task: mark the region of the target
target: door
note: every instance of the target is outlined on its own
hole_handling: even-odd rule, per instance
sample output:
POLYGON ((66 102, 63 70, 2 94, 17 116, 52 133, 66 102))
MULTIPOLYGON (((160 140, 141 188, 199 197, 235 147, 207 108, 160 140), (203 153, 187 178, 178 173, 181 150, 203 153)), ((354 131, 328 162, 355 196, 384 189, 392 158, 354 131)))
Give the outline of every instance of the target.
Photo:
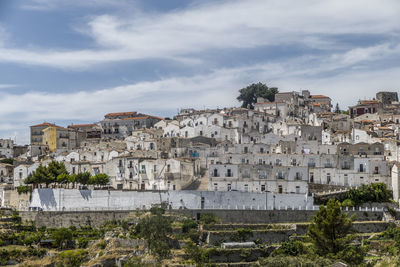
POLYGON ((145 183, 142 183, 141 186, 141 190, 145 190, 145 183))

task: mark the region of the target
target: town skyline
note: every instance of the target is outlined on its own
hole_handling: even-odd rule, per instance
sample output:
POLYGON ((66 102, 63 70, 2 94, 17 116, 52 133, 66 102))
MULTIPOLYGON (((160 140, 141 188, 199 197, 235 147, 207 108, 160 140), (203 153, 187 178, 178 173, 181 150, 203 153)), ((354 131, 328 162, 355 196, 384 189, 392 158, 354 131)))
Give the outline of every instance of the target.
POLYGON ((398 59, 399 3, 395 1, 354 1, 347 3, 332 1, 309 5, 310 1, 280 1, 278 5, 272 1, 162 1, 118 1, 96 0, 87 1, 41 0, 17 1, 3 0, 0 6, 0 138, 17 138, 17 143, 28 143, 27 126, 46 121, 64 125, 97 121, 108 112, 135 110, 159 116, 171 117, 181 108, 192 107, 196 109, 238 106, 236 99, 238 90, 254 82, 262 82, 286 91, 309 89, 312 93, 327 95, 343 109, 355 104, 359 99, 372 98, 377 91, 398 91, 400 71, 397 65, 398 59))

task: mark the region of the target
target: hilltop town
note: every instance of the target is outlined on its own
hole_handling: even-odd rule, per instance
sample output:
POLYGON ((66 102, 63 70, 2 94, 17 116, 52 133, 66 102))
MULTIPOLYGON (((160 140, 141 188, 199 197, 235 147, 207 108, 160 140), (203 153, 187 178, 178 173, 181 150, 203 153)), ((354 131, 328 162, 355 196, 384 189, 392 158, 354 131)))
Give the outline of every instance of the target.
MULTIPOLYGON (((222 243, 223 249, 249 249, 253 254, 236 258, 228 253, 207 254, 207 261, 195 260, 195 264, 237 262, 248 262, 268 266, 268 258, 272 250, 265 245, 284 243, 293 235, 307 235, 307 229, 302 223, 309 223, 322 204, 326 205, 331 198, 341 201, 340 209, 355 215, 356 232, 373 240, 374 234, 382 232, 393 223, 397 223, 398 202, 400 197, 400 104, 397 92, 378 92, 371 100, 361 100, 344 110, 333 104, 329 96, 312 94, 309 90, 281 92, 274 88, 265 88, 267 93, 251 101, 243 100, 243 107, 198 110, 190 108, 181 109, 173 118, 163 118, 134 111, 124 111, 105 114, 101 121, 84 124, 58 125, 46 122, 30 126, 30 144, 26 146, 14 144, 13 139, 0 139, 0 190, 1 206, 5 211, 5 222, 11 218, 11 211, 19 212, 21 222, 32 222, 38 227, 76 227, 81 226, 102 227, 113 220, 116 227, 122 227, 118 241, 122 244, 129 234, 130 227, 118 224, 127 221, 136 226, 142 216, 152 210, 150 218, 166 215, 181 228, 190 220, 199 231, 193 240, 199 250, 204 249, 199 245, 219 247, 222 243), (368 190, 381 190, 369 199, 364 195, 358 199, 352 196, 368 190), (240 224, 236 228, 229 224, 240 224)), ((175 243, 175 258, 167 264, 179 264, 185 260, 179 245, 175 243)), ((335 264, 351 265, 355 263, 344 256, 317 265, 335 264)), ((369 250, 368 254, 384 258, 386 252, 369 250)), ((129 251, 112 258, 113 264, 123 256, 137 252, 129 251)), ((134 243, 125 247, 146 247, 145 243, 134 243)), ((90 266, 109 266, 104 261, 90 266)), ((52 232, 43 232, 43 236, 52 237, 52 232)), ((377 259, 369 259, 368 264, 375 264, 377 259)), ((390 243, 399 241, 391 236, 390 243)), ((104 235, 97 234, 96 238, 103 239, 104 235)), ((42 237, 37 242, 46 243, 42 237)), ((145 254, 147 249, 138 249, 145 254)))

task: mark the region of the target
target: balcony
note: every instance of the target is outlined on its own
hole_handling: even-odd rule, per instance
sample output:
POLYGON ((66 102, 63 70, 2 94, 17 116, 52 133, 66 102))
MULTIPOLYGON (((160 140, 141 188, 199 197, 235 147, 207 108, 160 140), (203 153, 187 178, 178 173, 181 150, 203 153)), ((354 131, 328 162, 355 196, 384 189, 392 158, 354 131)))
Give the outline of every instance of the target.
POLYGON ((345 165, 340 168, 343 170, 350 170, 350 166, 349 165, 345 165))
POLYGON ((308 167, 310 167, 314 168, 316 165, 316 163, 314 162, 309 162, 308 165, 308 167))
POLYGON ((225 173, 225 177, 233 177, 232 173, 225 173))

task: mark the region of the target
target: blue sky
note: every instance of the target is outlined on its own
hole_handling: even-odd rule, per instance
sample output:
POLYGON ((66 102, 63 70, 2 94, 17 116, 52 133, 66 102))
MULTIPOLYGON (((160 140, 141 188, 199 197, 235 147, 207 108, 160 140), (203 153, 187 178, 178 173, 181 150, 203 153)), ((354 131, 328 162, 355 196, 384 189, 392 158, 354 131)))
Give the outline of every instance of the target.
POLYGON ((227 107, 238 106, 237 91, 251 83, 260 81, 285 91, 309 89, 312 94, 327 94, 343 108, 355 104, 357 100, 374 97, 375 93, 382 90, 397 91, 400 83, 400 2, 396 0, 291 0, 200 0, 137 0, 0 0, 0 138, 16 138, 18 144, 28 143, 29 125, 47 121, 64 125, 100 121, 105 113, 135 110, 160 116, 173 116, 179 108, 227 107))

